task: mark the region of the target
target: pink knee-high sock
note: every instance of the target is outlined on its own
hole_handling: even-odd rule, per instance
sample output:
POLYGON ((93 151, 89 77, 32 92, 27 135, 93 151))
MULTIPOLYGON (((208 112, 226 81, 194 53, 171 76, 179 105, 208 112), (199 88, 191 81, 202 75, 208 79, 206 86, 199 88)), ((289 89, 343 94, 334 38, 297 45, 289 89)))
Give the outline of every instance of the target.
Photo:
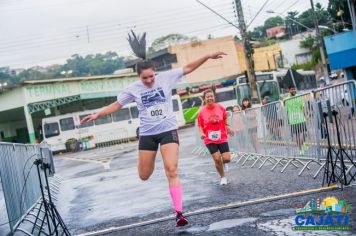
POLYGON ((179 185, 171 186, 169 188, 170 193, 173 203, 174 207, 176 211, 182 212, 182 188, 180 184, 179 185))

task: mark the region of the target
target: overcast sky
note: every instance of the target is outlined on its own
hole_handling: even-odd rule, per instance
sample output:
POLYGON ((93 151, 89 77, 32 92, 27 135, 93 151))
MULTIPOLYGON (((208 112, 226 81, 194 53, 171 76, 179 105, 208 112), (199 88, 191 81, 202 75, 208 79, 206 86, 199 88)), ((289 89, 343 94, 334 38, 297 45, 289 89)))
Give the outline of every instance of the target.
MULTIPOLYGON (((148 44, 158 37, 173 33, 179 33, 204 39, 210 34, 216 37, 228 35, 238 35, 238 30, 211 12, 195 0, 0 0, 0 67, 7 66, 13 68, 30 67, 34 65, 44 66, 55 63, 63 64, 67 58, 74 54, 84 55, 109 51, 114 51, 123 56, 130 55, 129 46, 126 40, 127 33, 131 28, 139 33, 146 30, 148 44)), ((268 0, 268 2, 252 23, 249 29, 263 24, 264 20, 274 15, 265 12, 270 9, 280 13, 285 13, 292 10, 303 11, 310 8, 310 0, 268 0)), ((233 23, 237 24, 234 9, 233 0, 200 0, 233 23)), ((242 0, 245 18, 247 25, 256 15, 267 0, 242 0)), ((327 5, 328 0, 314 0, 315 3, 320 2, 323 6, 327 5)))

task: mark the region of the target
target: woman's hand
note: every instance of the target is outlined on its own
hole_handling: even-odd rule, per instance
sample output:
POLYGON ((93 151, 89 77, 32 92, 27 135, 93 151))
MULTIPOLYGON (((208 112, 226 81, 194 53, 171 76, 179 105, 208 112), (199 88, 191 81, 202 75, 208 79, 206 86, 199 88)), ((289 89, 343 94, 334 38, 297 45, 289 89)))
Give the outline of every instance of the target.
POLYGON ((85 123, 90 122, 97 119, 98 118, 98 114, 96 113, 94 114, 92 114, 85 117, 80 121, 80 124, 84 124, 85 123))
POLYGON ((203 133, 201 133, 201 138, 202 140, 206 138, 206 135, 203 133))
POLYGON ((228 55, 226 53, 222 52, 216 52, 210 55, 210 59, 219 59, 224 57, 222 56, 228 55))
POLYGON ((228 125, 227 127, 227 131, 228 135, 233 136, 234 136, 234 132, 228 125))

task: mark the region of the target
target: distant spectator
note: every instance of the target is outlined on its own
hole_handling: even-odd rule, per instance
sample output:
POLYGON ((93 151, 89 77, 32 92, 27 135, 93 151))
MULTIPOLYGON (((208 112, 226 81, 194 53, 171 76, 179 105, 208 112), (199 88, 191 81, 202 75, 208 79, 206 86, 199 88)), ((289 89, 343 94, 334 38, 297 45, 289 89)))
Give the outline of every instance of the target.
POLYGON ((289 126, 290 124, 292 136, 296 136, 296 139, 297 145, 300 151, 300 155, 304 155, 305 151, 307 147, 304 144, 307 132, 307 127, 306 118, 304 112, 304 101, 302 97, 296 97, 296 89, 293 85, 289 87, 289 91, 290 95, 285 99, 284 103, 288 118, 289 126))
POLYGON ((18 137, 14 137, 12 140, 12 143, 20 143, 20 139, 19 141, 18 137))
POLYGON ((244 98, 242 101, 242 106, 241 104, 242 110, 246 111, 245 112, 245 116, 248 129, 248 134, 250 138, 250 141, 252 144, 255 152, 258 153, 260 148, 259 149, 259 144, 257 138, 257 114, 255 109, 249 109, 253 107, 252 106, 250 101, 248 98, 244 98))
POLYGON ((236 105, 233 106, 232 124, 232 128, 235 133, 234 137, 232 139, 234 143, 233 146, 237 146, 239 149, 239 151, 244 151, 245 147, 244 132, 243 113, 242 114, 240 106, 236 104, 236 105))
POLYGON ((280 139, 281 137, 280 127, 282 126, 282 122, 278 117, 278 103, 271 103, 268 96, 265 96, 263 100, 262 101, 262 105, 264 105, 262 108, 262 112, 266 120, 267 125, 266 125, 269 132, 272 135, 273 139, 280 139))
POLYGON ((262 101, 262 105, 266 105, 266 104, 270 103, 270 99, 269 96, 265 96, 262 101))

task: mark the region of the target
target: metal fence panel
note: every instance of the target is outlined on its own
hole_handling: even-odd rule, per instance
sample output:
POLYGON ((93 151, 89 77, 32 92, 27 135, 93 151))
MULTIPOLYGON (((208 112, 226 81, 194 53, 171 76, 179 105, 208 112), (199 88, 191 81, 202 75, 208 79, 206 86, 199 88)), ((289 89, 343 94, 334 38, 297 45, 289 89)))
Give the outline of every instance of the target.
MULTIPOLYGON (((36 159, 41 158, 47 159, 46 161, 53 163, 50 149, 45 145, 30 145, 6 143, 0 143, 0 175, 9 222, 11 232, 13 232, 21 222, 21 221, 26 215, 36 204, 41 197, 41 193, 36 165, 34 163, 36 159)), ((43 181, 43 174, 41 170, 40 177, 43 181)))
POLYGON ((320 143, 322 156, 326 157, 328 150, 328 136, 332 148, 335 150, 343 149, 353 160, 356 160, 356 116, 355 111, 356 107, 355 102, 355 83, 351 81, 346 82, 314 91, 314 96, 319 118, 320 132, 321 139, 320 143))
MULTIPOLYGON (((236 134, 228 140, 232 152, 251 159, 262 157, 278 157, 288 161, 288 159, 299 160, 313 161, 318 163, 322 160, 325 160, 328 152, 327 134, 328 132, 331 145, 334 149, 344 149, 346 153, 350 156, 351 160, 355 160, 356 152, 356 107, 355 102, 356 95, 355 82, 350 81, 340 84, 315 90, 315 91, 291 97, 284 100, 271 103, 258 107, 232 113, 228 121, 236 134), (328 122, 329 126, 327 128, 325 122, 328 122), (327 114, 325 119, 324 114, 327 114)), ((198 150, 202 145, 198 128, 196 123, 196 148, 193 150, 198 150)), ((301 172, 306 168, 308 164, 304 165, 301 172)))

